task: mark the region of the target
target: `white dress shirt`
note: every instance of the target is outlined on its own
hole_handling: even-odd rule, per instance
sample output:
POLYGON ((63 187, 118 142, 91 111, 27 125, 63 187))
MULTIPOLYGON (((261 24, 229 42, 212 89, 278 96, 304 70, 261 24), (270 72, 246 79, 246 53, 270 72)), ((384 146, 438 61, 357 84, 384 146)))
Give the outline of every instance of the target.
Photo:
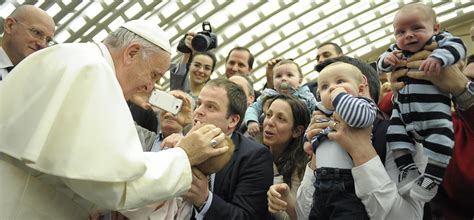
MULTIPOLYGON (((422 219, 424 202, 414 200, 408 195, 400 195, 397 186, 399 172, 395 164, 391 151, 387 151, 385 167, 378 156, 373 158, 362 165, 352 168, 352 174, 354 179, 356 195, 360 198, 365 207, 370 219, 396 220, 401 219, 407 220, 411 219, 415 220, 422 219)), ((301 185, 297 193, 296 210, 298 219, 308 219, 313 200, 314 188, 313 184, 316 178, 312 169, 307 166, 301 185)), ((427 159, 422 152, 421 146, 417 145, 417 153, 414 158, 421 173, 426 165, 427 159)))
POLYGON ((6 53, 3 48, 0 48, 0 81, 3 81, 7 76, 9 72, 7 69, 8 67, 12 67, 13 65, 10 59, 6 53))

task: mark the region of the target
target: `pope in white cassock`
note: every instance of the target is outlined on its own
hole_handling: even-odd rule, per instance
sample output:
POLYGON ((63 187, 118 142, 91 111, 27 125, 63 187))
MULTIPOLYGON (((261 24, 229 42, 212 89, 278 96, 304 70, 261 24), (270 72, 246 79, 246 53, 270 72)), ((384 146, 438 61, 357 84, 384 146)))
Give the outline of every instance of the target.
POLYGON ((199 164, 211 157, 226 152, 228 147, 213 149, 210 144, 212 139, 222 142, 224 135, 218 128, 208 125, 193 130, 179 143, 179 147, 159 152, 143 152, 126 100, 135 93, 150 89, 154 78, 169 69, 171 49, 168 37, 158 25, 146 20, 135 20, 126 23, 107 37, 103 43, 77 43, 57 45, 37 52, 22 61, 0 85, 0 219, 85 219, 98 209, 125 210, 142 206, 181 195, 190 188, 192 179, 191 166, 199 164))

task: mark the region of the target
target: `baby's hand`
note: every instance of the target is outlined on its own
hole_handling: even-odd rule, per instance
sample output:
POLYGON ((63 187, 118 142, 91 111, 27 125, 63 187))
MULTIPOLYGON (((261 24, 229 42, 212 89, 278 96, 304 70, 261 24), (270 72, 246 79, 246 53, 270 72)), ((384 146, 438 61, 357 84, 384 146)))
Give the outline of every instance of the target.
POLYGON ((435 75, 433 76, 437 76, 440 74, 441 66, 441 60, 437 58, 432 57, 428 57, 427 59, 422 62, 419 68, 420 71, 424 71, 425 75, 430 76, 435 75))
POLYGON ((337 96, 339 94, 345 92, 343 93, 347 93, 347 91, 342 87, 339 87, 335 88, 335 89, 331 91, 331 100, 334 100, 337 96))
POLYGON ((401 62, 402 56, 401 52, 399 51, 392 51, 388 56, 387 55, 383 61, 384 65, 386 66, 390 65, 391 66, 395 66, 401 62))
POLYGON ((267 62, 267 68, 272 69, 273 69, 274 65, 275 65, 283 59, 281 58, 276 58, 272 59, 267 62))
POLYGON ((257 122, 251 121, 253 122, 249 122, 247 131, 248 131, 249 134, 254 137, 260 132, 259 124, 257 122))

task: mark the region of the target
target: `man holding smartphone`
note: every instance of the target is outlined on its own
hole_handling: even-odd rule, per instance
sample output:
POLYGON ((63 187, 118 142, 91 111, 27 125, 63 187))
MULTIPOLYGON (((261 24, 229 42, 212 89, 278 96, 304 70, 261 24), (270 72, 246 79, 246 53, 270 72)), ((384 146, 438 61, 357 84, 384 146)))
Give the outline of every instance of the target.
POLYGON ((216 126, 208 125, 193 129, 180 143, 178 147, 158 153, 143 152, 141 144, 126 102, 133 94, 143 91, 151 92, 153 79, 167 70, 170 63, 171 49, 167 35, 156 23, 143 20, 134 20, 126 23, 107 36, 103 43, 80 43, 62 44, 39 51, 29 56, 16 66, 0 88, 0 164, 0 178, 2 182, 0 189, 0 212, 5 219, 85 219, 97 209, 124 210, 138 207, 181 195, 190 189, 192 179, 191 166, 199 164, 211 157, 225 153, 229 147, 213 148, 224 140, 225 135, 216 126))

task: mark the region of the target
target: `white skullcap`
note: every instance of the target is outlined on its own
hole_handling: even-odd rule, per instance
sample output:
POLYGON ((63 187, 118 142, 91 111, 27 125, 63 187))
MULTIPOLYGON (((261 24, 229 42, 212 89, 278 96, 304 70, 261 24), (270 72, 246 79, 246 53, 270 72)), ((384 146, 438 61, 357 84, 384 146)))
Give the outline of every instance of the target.
POLYGON ((171 54, 171 47, 168 35, 164 32, 162 28, 155 23, 147 20, 131 20, 122 25, 121 27, 125 28, 130 31, 149 41, 154 44, 171 54))

